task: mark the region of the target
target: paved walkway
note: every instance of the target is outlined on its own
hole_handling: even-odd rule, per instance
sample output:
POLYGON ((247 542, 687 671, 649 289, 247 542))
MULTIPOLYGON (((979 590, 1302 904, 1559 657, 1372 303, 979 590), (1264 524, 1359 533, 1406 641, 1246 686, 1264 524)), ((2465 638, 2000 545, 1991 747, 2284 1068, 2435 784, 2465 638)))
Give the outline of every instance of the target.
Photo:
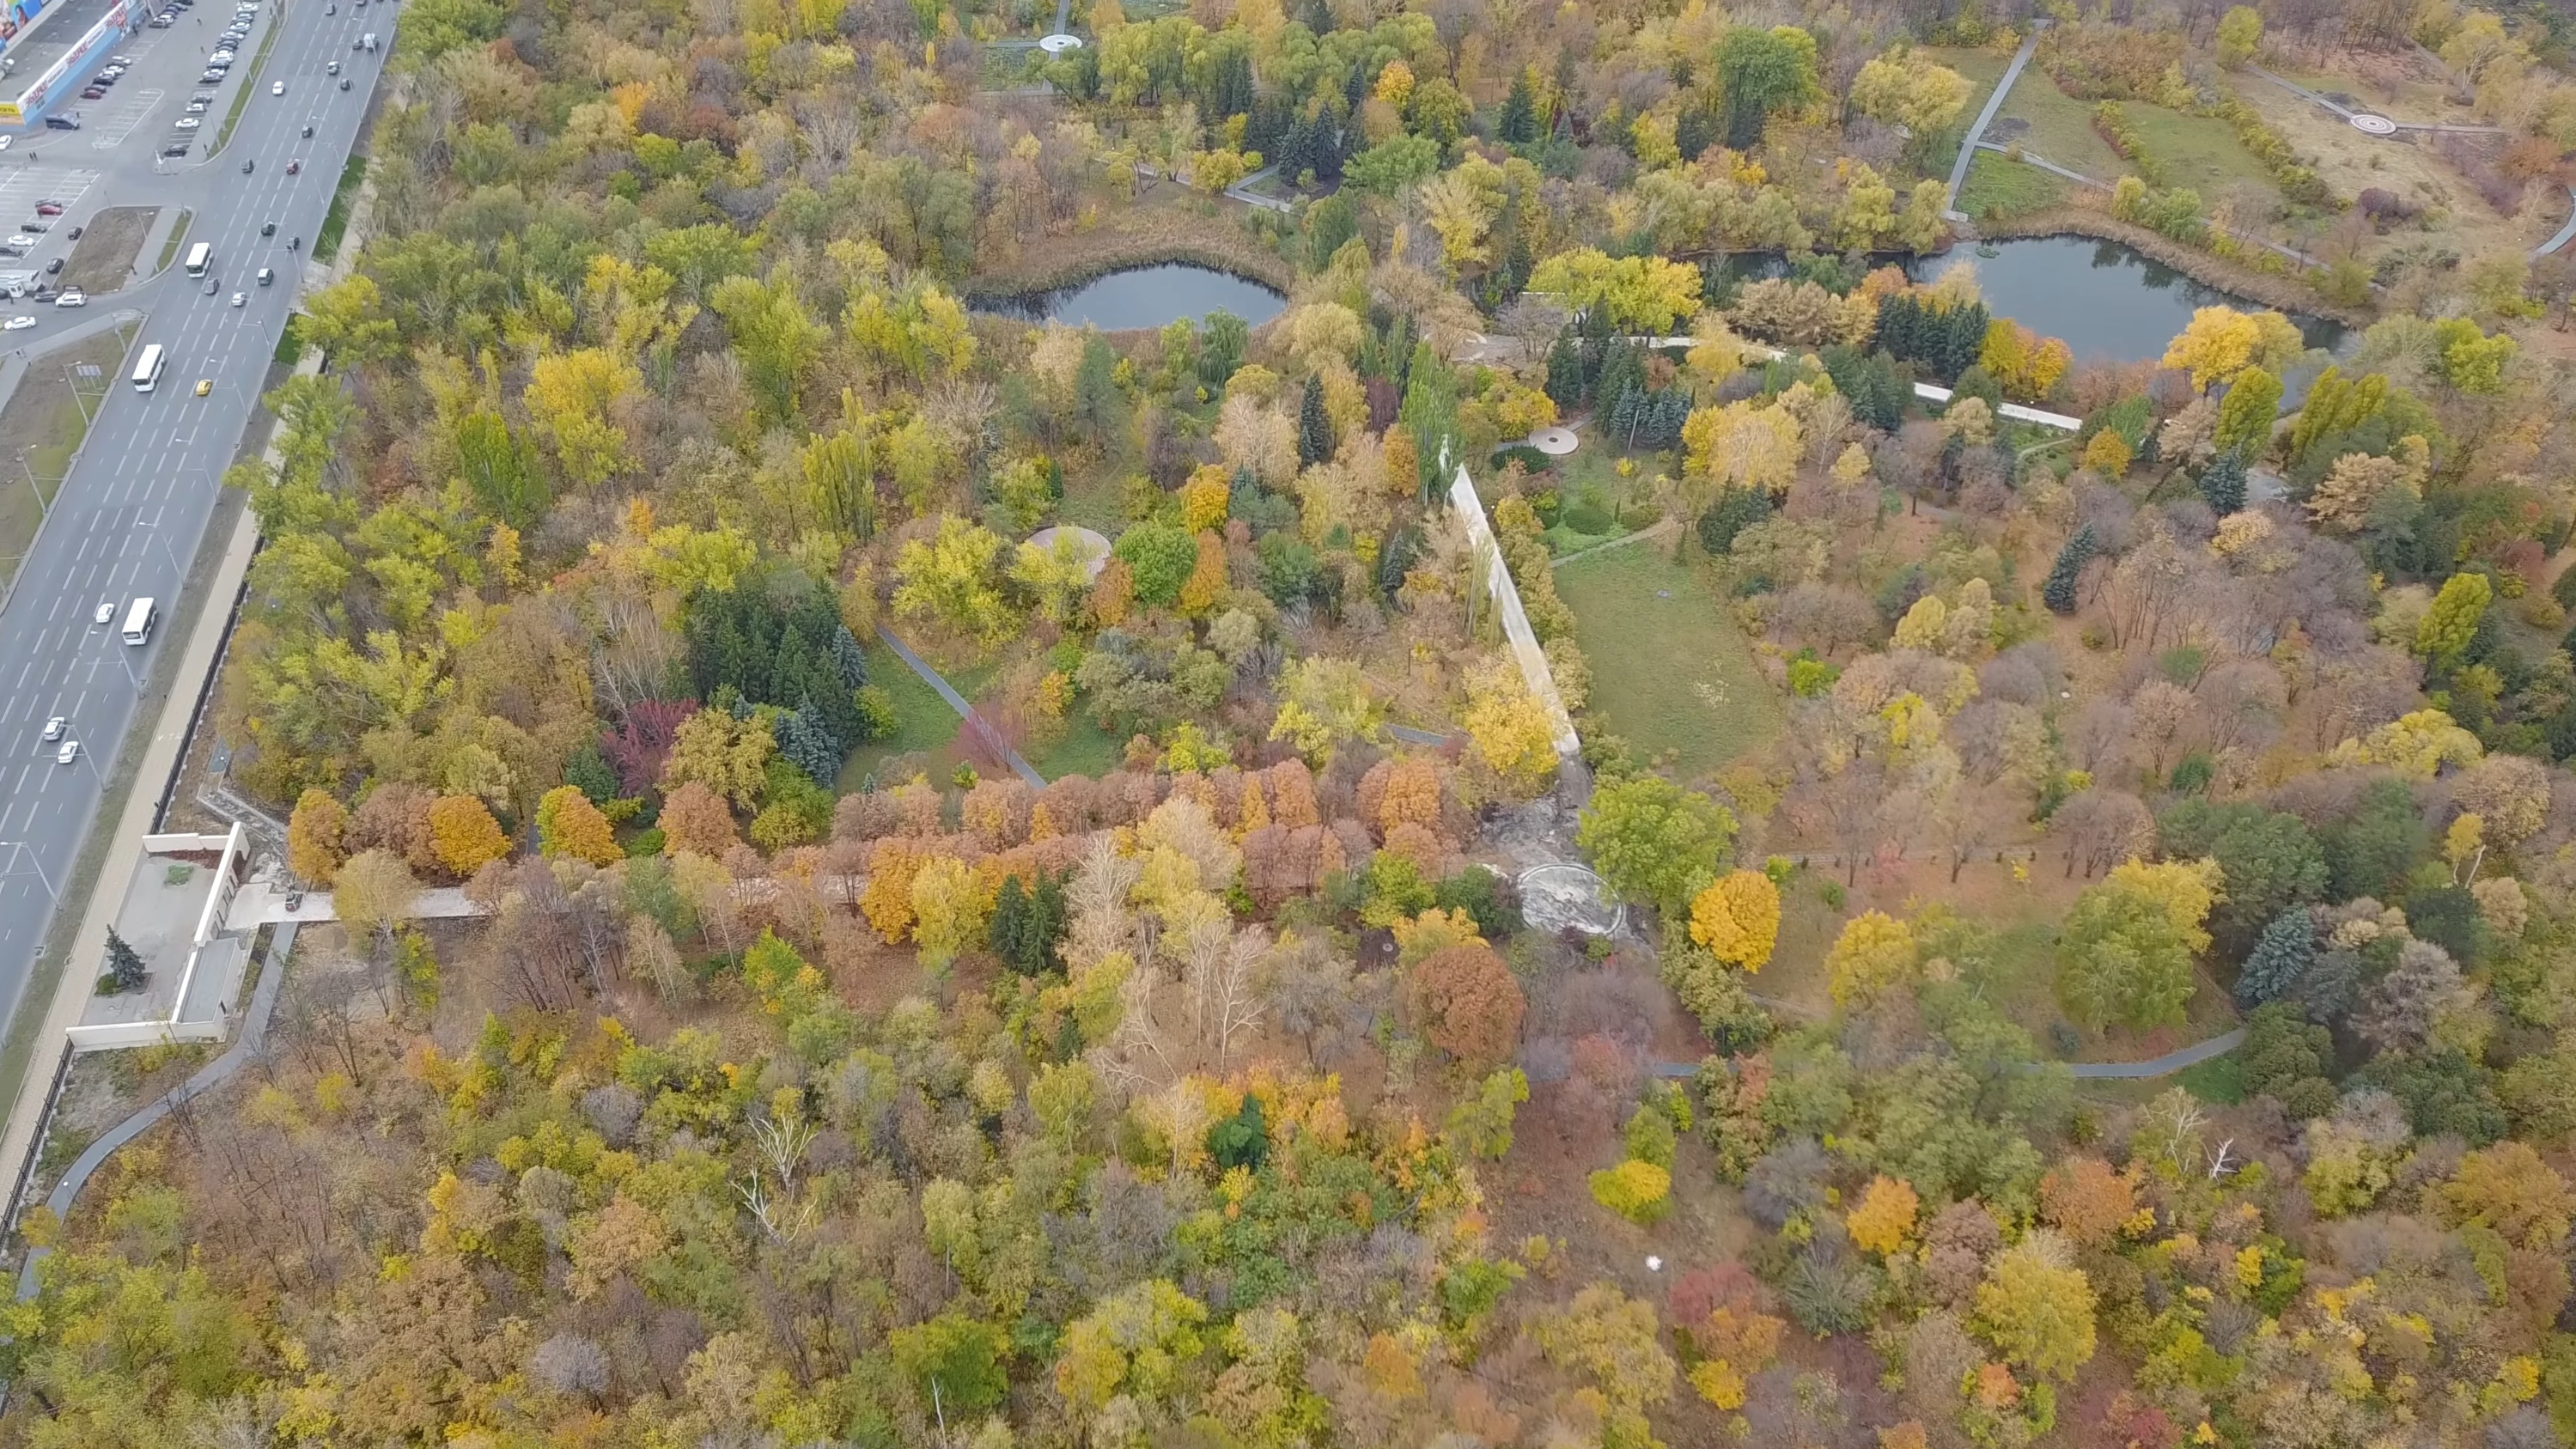
MULTIPOLYGON (((932 687, 970 727, 979 719, 969 702, 885 626, 880 623, 877 634, 913 672, 932 687)), ((1009 764, 1016 774, 1033 787, 1043 789, 1049 782, 1016 751, 1005 744, 1003 749, 1009 764)))
POLYGON ((1974 158, 1979 142, 2003 105, 2022 70, 2033 55, 2038 40, 2048 21, 2035 19, 2030 33, 2025 36, 2006 70, 1998 80, 1971 128, 1963 138, 1948 181, 1944 214, 1954 219, 1963 219, 1963 214, 1957 211, 1957 199, 1974 158))
POLYGON ((2070 1063, 2071 1074, 2078 1079, 2148 1079, 2172 1074, 2232 1051, 2246 1039, 2246 1030, 2241 1027, 2147 1061, 2128 1063, 2070 1063))
MULTIPOLYGON (((108 1157, 192 1099, 215 1087, 262 1053, 265 1035, 299 928, 293 921, 277 926, 262 968, 262 974, 234 1045, 185 1081, 103 1134, 80 1155, 45 1202, 59 1220, 67 1218, 79 1193, 108 1157)), ((36 1297, 40 1284, 39 1265, 50 1249, 32 1248, 18 1281, 17 1297, 21 1302, 36 1297)))

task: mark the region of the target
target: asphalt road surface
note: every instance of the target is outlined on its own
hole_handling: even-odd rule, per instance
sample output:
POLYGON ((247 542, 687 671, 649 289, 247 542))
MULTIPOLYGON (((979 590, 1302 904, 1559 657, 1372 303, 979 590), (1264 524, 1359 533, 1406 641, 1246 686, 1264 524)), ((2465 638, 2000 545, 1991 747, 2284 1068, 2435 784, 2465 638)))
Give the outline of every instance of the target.
MULTIPOLYGON (((0 267, 38 269, 73 246, 64 233, 109 205, 192 209, 187 244, 212 243, 214 295, 181 267, 75 310, 0 300, 0 312, 37 317, 36 327, 0 334, 0 349, 35 349, 115 308, 146 314, 128 367, 101 379, 106 399, 0 618, 0 1011, 45 1010, 24 991, 62 884, 101 798, 102 776, 135 720, 138 685, 175 633, 168 615, 208 524, 222 474, 239 449, 326 211, 392 41, 394 6, 327 0, 265 0, 232 74, 218 87, 198 84, 205 57, 232 16, 228 0, 202 0, 169 30, 143 29, 118 51, 134 65, 103 101, 71 101, 84 129, 23 133, 0 158, 0 227, 31 217, 39 199, 66 205, 32 256, 0 267), (124 645, 119 630, 131 599, 155 598, 162 617, 145 646, 124 645), (161 343, 168 359, 155 391, 139 393, 123 374, 149 343, 161 343), (59 714, 83 749, 70 765, 39 737, 46 720, 59 714), (204 154, 241 88, 252 94, 221 154, 204 154), (217 93, 195 132, 173 129, 192 95, 217 93), (263 64, 253 65, 269 27, 282 27, 263 64), (380 39, 375 54, 351 49, 370 30, 380 39), (353 85, 345 93, 326 68, 336 60, 353 85), (185 159, 158 154, 184 140, 193 143, 185 159), (261 266, 276 269, 274 286, 255 284, 261 266), (110 623, 93 621, 102 604, 113 606, 110 623)), ((158 263, 157 238, 138 265, 158 263)))

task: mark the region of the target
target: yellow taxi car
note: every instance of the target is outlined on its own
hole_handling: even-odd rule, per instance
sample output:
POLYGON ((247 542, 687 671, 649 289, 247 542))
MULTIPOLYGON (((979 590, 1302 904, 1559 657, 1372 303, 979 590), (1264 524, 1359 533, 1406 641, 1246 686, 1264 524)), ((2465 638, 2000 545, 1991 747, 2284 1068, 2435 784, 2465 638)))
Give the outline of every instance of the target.
POLYGON ((195 396, 204 397, 210 395, 212 386, 212 379, 200 379, 195 385, 195 396))

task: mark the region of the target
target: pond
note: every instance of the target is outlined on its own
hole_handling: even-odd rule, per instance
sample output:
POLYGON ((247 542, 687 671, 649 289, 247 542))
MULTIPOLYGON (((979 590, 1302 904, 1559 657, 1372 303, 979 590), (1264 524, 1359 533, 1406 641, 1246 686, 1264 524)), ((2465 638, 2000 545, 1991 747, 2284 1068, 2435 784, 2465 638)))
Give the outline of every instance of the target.
POLYGON ((1264 285, 1217 270, 1186 263, 1166 263, 1114 272, 1081 284, 1046 292, 974 299, 974 309, 1032 322, 1058 321, 1074 327, 1092 326, 1105 331, 1160 328, 1179 318, 1200 318, 1221 309, 1257 327, 1282 311, 1286 298, 1264 285))
MULTIPOLYGON (((2009 240, 1987 244, 1996 255, 1980 257, 1976 246, 1964 243, 1938 256, 1884 259, 1902 265, 1913 280, 1926 283, 1960 265, 1974 266, 1983 300, 1994 315, 2008 317, 2042 335, 2064 339, 2078 362, 2155 361, 2198 308, 2220 304, 2253 311, 2263 305, 2201 283, 2119 243, 2071 236, 2009 240)), ((1725 259, 1724 272, 1744 280, 1787 274, 1786 259, 1776 254, 1738 254, 1725 259)), ((2347 330, 2333 321, 2299 312, 2287 314, 2311 347, 2339 350, 2347 330)))
MULTIPOLYGON (((1906 270, 1918 281, 1929 281, 1959 265, 1974 265, 1982 296, 1993 315, 2009 317, 2041 335, 2065 339, 2078 362, 2151 360, 2161 357, 2168 342, 2186 326, 2197 308, 2222 305, 2251 310, 2262 305, 2204 284, 2116 242, 2065 236, 1989 243, 1996 256, 1979 256, 1974 246, 1962 245, 1941 256, 1915 259, 1906 270)), ((2331 320, 2292 312, 2288 316, 2311 347, 2338 350, 2347 330, 2331 320)))

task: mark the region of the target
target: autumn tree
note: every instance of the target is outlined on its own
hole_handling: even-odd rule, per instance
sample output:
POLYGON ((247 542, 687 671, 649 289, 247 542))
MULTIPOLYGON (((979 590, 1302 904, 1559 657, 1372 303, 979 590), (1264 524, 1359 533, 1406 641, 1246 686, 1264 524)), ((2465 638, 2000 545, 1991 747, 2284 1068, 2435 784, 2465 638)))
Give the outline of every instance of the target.
POLYGON ((1638 774, 1599 786, 1582 813, 1576 843, 1592 857, 1594 868, 1618 898, 1653 906, 1675 919, 1687 911, 1691 898, 1717 873, 1732 845, 1737 822, 1730 811, 1705 795, 1688 791, 1654 774, 1638 774))
POLYGON ((2463 571, 2448 578, 2417 626, 2414 641, 2415 652, 2425 658, 2436 671, 2445 671, 2457 664, 2474 639, 2493 594, 2492 585, 2484 572, 2463 571))
POLYGON ((318 887, 328 889, 349 853, 346 838, 349 821, 348 812, 332 794, 318 788, 307 788, 298 799, 288 826, 288 866, 296 877, 318 887))
POLYGON ((1902 46, 1865 62, 1850 83, 1848 99, 1854 109, 1888 126, 1904 128, 1920 139, 1945 131, 1964 109, 1970 90, 1968 82, 1956 72, 1933 61, 1927 54, 1902 46))
POLYGON ((1497 658, 1478 666, 1468 677, 1468 704, 1461 721, 1481 760, 1514 795, 1525 798, 1538 792, 1552 779, 1557 762, 1552 721, 1511 664, 1497 658))
POLYGON ((2179 1023, 2194 989, 2193 962, 2211 939, 2201 925, 2218 896, 2219 868, 2213 860, 2150 865, 2134 861, 2115 868, 2105 880, 2079 896, 2060 931, 2058 993, 2071 1018, 2096 1031, 2115 1025, 2140 1028, 2179 1023))
POLYGON ((931 622, 979 642, 991 643, 1009 632, 1017 619, 1000 589, 997 562, 1004 546, 1001 539, 975 522, 947 514, 929 539, 917 538, 905 542, 896 560, 893 605, 898 616, 931 622))
POLYGON ((389 852, 380 849, 361 852, 344 863, 332 894, 336 917, 362 935, 386 935, 394 924, 408 917, 419 892, 419 882, 405 862, 389 852))
POLYGON ((981 942, 993 901, 971 868, 953 857, 942 855, 927 860, 912 876, 910 888, 914 938, 926 968, 942 970, 967 946, 981 942))
POLYGON ((2304 349, 2304 341, 2287 318, 2272 310, 2249 314, 2222 306, 2198 308, 2184 331, 2172 340, 2161 360, 2162 366, 2187 370, 2194 388, 2205 391, 2216 385, 2233 382, 2250 368, 2261 367, 2274 372, 2304 349))
POLYGON ((1519 1038, 1526 1003, 1518 983, 1492 949, 1480 943, 1455 945, 1432 953, 1414 967, 1406 985, 1410 1008, 1427 1041, 1472 1068, 1490 1065, 1508 1057, 1519 1038))
POLYGON ((716 861, 739 842, 731 812, 721 797, 705 784, 693 781, 670 792, 658 817, 658 826, 664 833, 664 849, 671 855, 688 852, 716 861))
POLYGON ((574 858, 605 867, 622 857, 609 820, 576 785, 564 785, 548 792, 540 799, 535 817, 541 854, 548 858, 574 858))
POLYGON ((1777 888, 1763 872, 1739 869, 1715 880, 1692 901, 1689 929, 1691 938, 1707 948, 1716 958, 1754 974, 1768 962, 1777 939, 1780 917, 1780 900, 1777 888))
POLYGON ((2087 1276, 2072 1264, 2063 1239, 2041 1230, 1995 1257, 1975 1295, 1974 1327, 2005 1361, 2046 1377, 2067 1380, 2093 1356, 2096 1342, 2094 1315, 2096 1297, 2087 1276))
POLYGON ((2098 1158, 2080 1155, 2060 1162, 2040 1179, 2041 1212, 2046 1221, 2079 1248, 2104 1245, 2127 1226, 2138 1211, 2135 1178, 2115 1170, 2098 1158))
POLYGON ((1826 959, 1831 996, 1837 1005, 1867 1005, 1890 990, 1911 980, 1916 964, 1916 944, 1907 923, 1872 909, 1846 922, 1826 959))
POLYGON ((471 795, 444 795, 431 804, 428 814, 432 847, 441 866, 458 879, 470 877, 486 863, 507 857, 510 842, 483 801, 471 795))
POLYGON ((1846 1226, 1854 1245, 1886 1257, 1900 1251, 1914 1231, 1920 1198, 1909 1182, 1881 1174, 1871 1179, 1858 1204, 1846 1217, 1846 1226))

